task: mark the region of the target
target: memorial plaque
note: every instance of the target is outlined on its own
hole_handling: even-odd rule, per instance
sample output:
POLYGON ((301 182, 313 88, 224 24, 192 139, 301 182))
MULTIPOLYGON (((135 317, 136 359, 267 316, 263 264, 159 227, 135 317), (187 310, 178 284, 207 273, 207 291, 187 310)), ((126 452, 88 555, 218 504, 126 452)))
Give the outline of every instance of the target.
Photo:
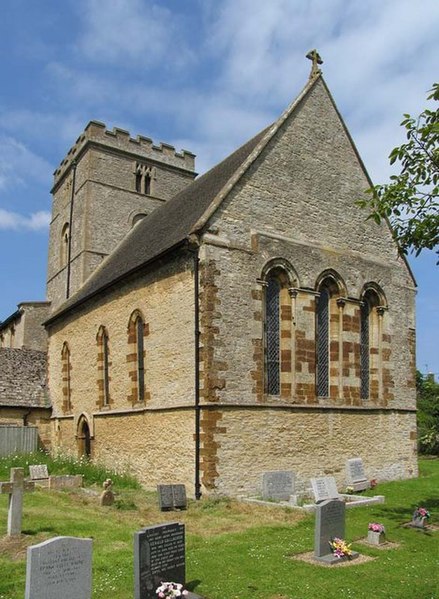
POLYGON ((343 501, 337 500, 327 500, 316 506, 314 557, 319 558, 326 556, 332 556, 331 549, 329 543, 333 538, 337 537, 343 539, 345 538, 345 505, 343 501))
POLYGON ((174 508, 179 509, 187 509, 187 502, 186 489, 184 484, 176 484, 172 485, 172 489, 173 499, 174 508))
POLYGON ((168 511, 174 509, 174 503, 173 488, 172 490, 173 485, 159 484, 157 487, 159 507, 160 511, 168 511))
POLYGON ((185 526, 176 522, 146 528, 134 533, 134 575, 135 599, 158 599, 155 591, 162 581, 170 581, 185 584, 185 526))
POLYGON ((187 499, 185 485, 181 484, 177 484, 169 485, 161 484, 157 486, 159 509, 162 511, 167 511, 175 509, 187 509, 187 499))
POLYGON ((293 495, 295 491, 295 473, 291 471, 269 471, 262 474, 262 497, 266 500, 285 501, 289 501, 291 495, 293 495))
POLYGON ((46 464, 42 464, 44 465, 29 465, 29 470, 31 480, 45 479, 49 478, 48 468, 46 464))
POLYGON ((339 498, 339 495, 334 477, 320 477, 318 478, 313 478, 310 480, 316 503, 330 499, 335 499, 339 498))
POLYGON ((91 593, 92 539, 83 539, 72 537, 58 537, 27 548, 26 584, 25 599, 91 599, 91 593))

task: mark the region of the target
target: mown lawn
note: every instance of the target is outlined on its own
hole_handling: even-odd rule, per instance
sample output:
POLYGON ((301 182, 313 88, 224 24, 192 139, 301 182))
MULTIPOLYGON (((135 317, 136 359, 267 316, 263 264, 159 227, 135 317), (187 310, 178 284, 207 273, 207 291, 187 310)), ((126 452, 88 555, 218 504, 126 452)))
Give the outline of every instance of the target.
MULTIPOLYGON (((338 599, 342 598, 439 599, 439 459, 420 460, 421 475, 418 479, 378 485, 375 492, 386 496, 386 504, 347 510, 347 538, 360 553, 375 558, 367 563, 353 563, 345 567, 323 567, 294 559, 295 555, 313 550, 314 518, 296 510, 260 507, 227 500, 191 502, 186 512, 160 513, 157 508, 155 494, 142 491, 130 478, 122 478, 115 486, 117 501, 114 507, 100 508, 98 498, 101 486, 90 486, 91 493, 38 490, 25 496, 22 538, 15 540, 0 537, 0 599, 22 599, 24 594, 26 547, 58 535, 93 537, 93 598, 131 599, 133 595, 133 532, 146 525, 178 520, 186 524, 187 544, 187 578, 192 588, 209 599, 338 599), (399 546, 384 550, 357 543, 366 535, 369 521, 377 521, 386 525, 388 539, 399 546), (430 533, 403 527, 416 505, 424 505, 432 514, 431 523, 438 525, 438 530, 430 533)), ((0 534, 6 533, 7 497, 0 496, 0 534)), ((88 465, 87 486, 107 475, 105 471, 96 476, 88 465)), ((0 480, 6 480, 7 463, 0 459, 0 480)), ((55 473, 58 465, 52 462, 49 471, 55 473)))

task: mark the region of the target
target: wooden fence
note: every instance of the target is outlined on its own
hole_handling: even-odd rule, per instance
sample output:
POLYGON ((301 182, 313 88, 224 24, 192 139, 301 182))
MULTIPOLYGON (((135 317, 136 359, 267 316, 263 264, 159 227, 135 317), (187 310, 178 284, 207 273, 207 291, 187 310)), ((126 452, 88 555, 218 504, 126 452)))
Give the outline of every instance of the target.
POLYGON ((38 444, 38 431, 37 427, 29 427, 10 425, 0 425, 0 457, 12 455, 32 453, 37 450, 38 444))

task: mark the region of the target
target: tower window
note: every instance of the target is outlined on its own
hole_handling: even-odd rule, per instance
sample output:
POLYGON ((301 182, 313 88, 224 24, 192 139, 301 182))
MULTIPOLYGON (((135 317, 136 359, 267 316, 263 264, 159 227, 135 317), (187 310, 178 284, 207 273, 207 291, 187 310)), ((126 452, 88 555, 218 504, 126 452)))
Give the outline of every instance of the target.
POLYGON ((151 195, 153 192, 152 188, 153 186, 153 181, 155 178, 155 168, 146 165, 141 163, 136 163, 135 170, 135 188, 136 192, 146 195, 151 195))

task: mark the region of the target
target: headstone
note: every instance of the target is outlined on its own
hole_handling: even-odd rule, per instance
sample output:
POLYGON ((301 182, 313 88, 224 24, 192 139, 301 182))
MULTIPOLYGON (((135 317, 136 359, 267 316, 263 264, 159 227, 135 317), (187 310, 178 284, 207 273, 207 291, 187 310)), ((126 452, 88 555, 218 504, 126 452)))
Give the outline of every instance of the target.
MULTIPOLYGON (((335 557, 331 551, 330 542, 335 538, 345 539, 345 505, 343 501, 337 499, 324 501, 316 506, 316 510, 314 550, 314 559, 330 564, 339 562, 340 558, 335 557)), ((358 553, 353 552, 351 558, 358 557, 358 553)))
POLYGON ((107 479, 103 484, 104 491, 102 493, 100 497, 100 505, 103 506, 110 506, 114 504, 114 494, 112 490, 112 481, 111 479, 107 479))
POLYGON ((262 496, 264 500, 285 501, 289 501, 292 494, 293 496, 295 489, 295 473, 291 471, 269 471, 262 474, 262 496))
POLYGON ((83 481, 83 475, 58 475, 54 476, 49 476, 49 489, 76 488, 82 487, 83 481))
POLYGON ((185 528, 182 524, 175 522, 145 528, 138 532, 134 533, 134 555, 135 599, 157 599, 155 591, 162 581, 171 581, 185 585, 185 528))
POLYGON ((25 599, 91 599, 92 539, 83 539, 72 537, 57 537, 28 548, 27 553, 26 582, 25 599))
POLYGON ((176 484, 172 486, 173 500, 174 508, 179 509, 187 509, 187 502, 186 489, 184 484, 176 484))
POLYGON ((23 495, 25 492, 34 491, 35 485, 33 482, 28 482, 24 481, 24 468, 11 468, 10 482, 0 482, 0 494, 9 494, 9 502, 8 517, 7 534, 10 536, 20 535, 21 533, 23 502, 23 495))
POLYGON ((45 479, 49 478, 48 468, 46 464, 41 464, 43 465, 29 465, 29 469, 30 477, 32 480, 36 480, 45 479))
POLYGON ((162 511, 167 511, 177 509, 187 509, 187 499, 185 485, 181 484, 157 484, 159 508, 162 511))
POLYGON ((370 484, 366 476, 363 463, 361 458, 352 458, 347 460, 346 465, 348 485, 353 487, 353 491, 356 492, 368 489, 370 488, 370 484))
POLYGON ((337 490, 336 482, 334 477, 328 477, 323 477, 313 478, 310 480, 312 489, 314 494, 316 504, 323 501, 330 499, 339 499, 339 494, 337 490))

